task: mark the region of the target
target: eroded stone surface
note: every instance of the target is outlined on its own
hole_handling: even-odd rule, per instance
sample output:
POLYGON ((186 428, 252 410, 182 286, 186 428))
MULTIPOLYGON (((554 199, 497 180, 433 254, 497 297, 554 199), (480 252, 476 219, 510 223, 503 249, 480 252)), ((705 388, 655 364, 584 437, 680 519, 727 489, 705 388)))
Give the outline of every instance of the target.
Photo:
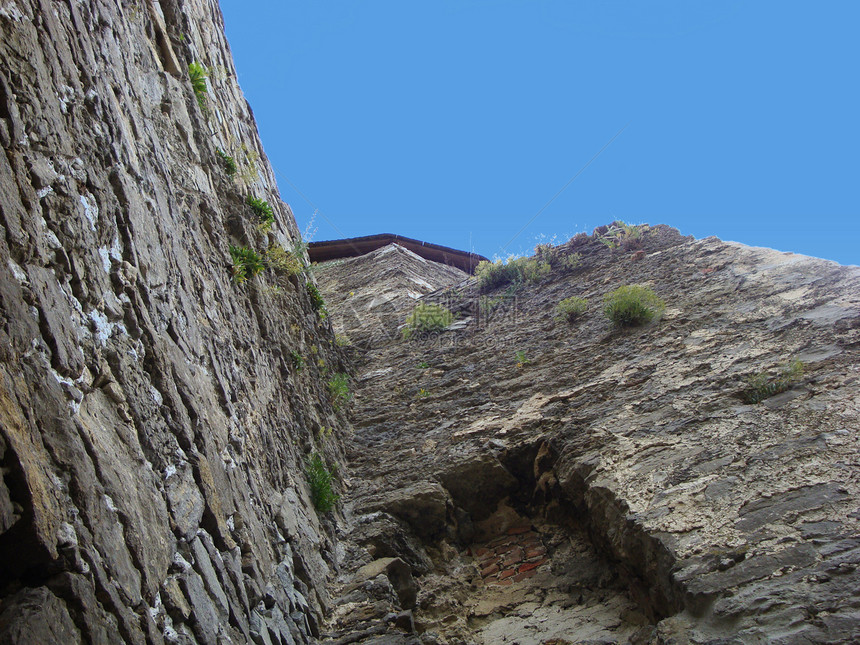
MULTIPOLYGON (((386 497, 438 483, 450 496, 444 522, 435 519, 435 537, 424 543, 434 568, 419 578, 419 602, 414 619, 426 642, 500 642, 503 635, 531 643, 546 639, 708 642, 720 638, 790 642, 850 641, 860 634, 860 620, 850 588, 857 585, 858 484, 858 333, 860 317, 860 270, 825 261, 709 239, 686 239, 661 226, 648 230, 638 252, 611 251, 593 238, 576 238, 561 251, 582 254, 577 270, 558 269, 540 283, 527 285, 508 298, 503 289, 487 295, 496 307, 489 315, 469 281, 425 297, 458 312, 461 323, 449 332, 408 341, 394 339, 372 345, 359 369, 349 506, 358 514, 386 497), (466 620, 468 606, 483 594, 485 578, 510 582, 521 570, 469 556, 468 547, 499 501, 512 505, 520 515, 558 523, 565 531, 587 530, 591 562, 620 581, 619 599, 598 602, 600 618, 589 623, 587 613, 560 621, 583 629, 542 635, 533 625, 555 621, 553 603, 542 597, 510 601, 491 624, 466 620), (669 304, 662 319, 642 328, 615 330, 600 312, 603 293, 632 282, 651 285, 669 304), (745 378, 762 371, 772 373, 794 357, 804 362, 804 375, 787 390, 754 406, 740 400, 745 378), (573 294, 589 300, 589 311, 571 324, 555 317, 555 303, 573 294)), ((493 527, 502 534, 512 526, 503 512, 493 527)), ((546 567, 560 566, 548 551, 546 567)), ((354 535, 360 544, 368 529, 354 535)))
POLYGON ((0 423, 0 641, 16 643, 345 643, 785 642, 851 642, 860 639, 858 597, 858 348, 860 344, 860 275, 857 268, 715 240, 692 240, 662 226, 647 230, 638 250, 611 251, 594 238, 576 238, 560 251, 583 256, 577 269, 558 268, 538 284, 479 295, 469 277, 393 246, 319 270, 336 328, 358 344, 353 405, 334 407, 325 381, 350 367, 329 323, 314 311, 305 286, 313 273, 288 277, 269 271, 240 285, 231 279, 230 246, 293 248, 299 238, 290 210, 282 201, 236 78, 216 5, 200 0, 46 3, 16 0, 0 8, 0 423), (663 319, 641 329, 615 331, 599 313, 602 294, 624 283, 649 283, 669 303, 663 319), (314 451, 341 465, 335 487, 344 495, 338 513, 318 515, 302 471, 314 451), (740 400, 744 377, 776 369, 792 357, 805 362, 805 375, 786 391, 751 406, 740 400), (448 332, 404 341, 397 330, 419 298, 445 304, 459 316, 448 332), (555 303, 574 294, 589 299, 590 309, 571 324, 555 318, 555 303), (193 96, 186 71, 192 61, 209 69, 205 111, 193 96), (262 231, 244 202, 252 194, 275 207, 275 225, 262 231), (235 156, 240 173, 229 178, 215 150, 235 156))
POLYGON ((335 462, 347 423, 330 405, 323 372, 344 370, 330 327, 313 311, 305 287, 308 274, 287 278, 269 271, 240 285, 231 280, 231 244, 264 250, 272 243, 291 249, 299 237, 289 206, 281 202, 249 108, 238 86, 217 3, 189 0, 48 3, 14 0, 0 10, 0 293, 0 642, 127 643, 309 642, 329 601, 326 580, 335 565, 333 544, 312 506, 303 472, 306 455, 318 450, 335 462), (263 232, 244 202, 248 194, 267 200, 275 209, 276 225, 263 232), (208 69, 205 110, 196 101, 186 70, 192 61, 208 69), (302 530, 282 535, 277 522, 284 498, 292 516, 302 518, 302 530), (231 179, 215 150, 234 156, 240 171, 231 179), (309 359, 300 372, 290 359, 290 351, 309 359), (318 435, 322 427, 335 429, 324 447, 318 435))

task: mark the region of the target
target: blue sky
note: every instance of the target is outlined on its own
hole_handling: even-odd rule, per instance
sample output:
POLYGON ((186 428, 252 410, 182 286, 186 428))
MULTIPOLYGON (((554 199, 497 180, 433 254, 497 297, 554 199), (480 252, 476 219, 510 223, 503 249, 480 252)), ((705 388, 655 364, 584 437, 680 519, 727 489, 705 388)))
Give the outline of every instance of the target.
POLYGON ((389 232, 494 256, 527 253, 543 238, 565 241, 571 235, 617 219, 632 223, 668 224, 697 237, 709 236, 860 265, 860 2, 653 2, 502 0, 326 0, 288 1, 220 0, 241 86, 255 113, 265 149, 277 172, 280 190, 304 230, 316 207, 314 241, 389 232), (579 172, 575 180, 541 212, 542 208, 579 172))

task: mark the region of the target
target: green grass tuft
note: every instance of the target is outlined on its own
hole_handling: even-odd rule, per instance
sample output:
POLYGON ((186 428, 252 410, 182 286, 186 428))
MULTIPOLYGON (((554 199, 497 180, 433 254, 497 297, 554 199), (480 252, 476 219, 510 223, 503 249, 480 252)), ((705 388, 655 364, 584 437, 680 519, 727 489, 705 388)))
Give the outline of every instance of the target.
POLYGON ((432 303, 418 303, 406 319, 406 326, 403 331, 404 338, 410 338, 414 332, 436 332, 441 331, 450 325, 454 318, 452 313, 447 309, 440 305, 432 303))
POLYGON ((216 149, 216 153, 220 159, 223 167, 228 176, 232 177, 237 173, 238 169, 234 158, 220 149, 216 149))
POLYGON ((307 282, 306 289, 311 300, 312 308, 322 316, 325 317, 327 313, 323 297, 318 288, 311 282, 307 282))
POLYGON ((333 475, 331 470, 326 465, 322 457, 317 453, 313 453, 308 459, 306 464, 305 471, 311 491, 311 498, 315 508, 320 512, 328 512, 334 509, 339 499, 339 495, 335 494, 332 488, 333 475))
POLYGON ((569 322, 572 322, 587 310, 587 301, 583 298, 574 296, 562 300, 557 304, 557 309, 559 317, 569 322))
POLYGON ((637 285, 626 285, 604 295, 604 314, 618 327, 643 325, 654 319, 660 317, 665 309, 665 303, 648 287, 637 285))
MULTIPOLYGON (((500 260, 493 262, 483 261, 478 264, 475 272, 480 290, 487 291, 500 286, 511 284, 517 286, 527 282, 537 282, 548 275, 552 268, 550 263, 536 258, 522 257, 520 258, 510 258, 506 261, 500 260)), ((546 257, 546 252, 541 252, 542 257, 546 257)))
POLYGON ((349 378, 347 374, 341 373, 337 373, 327 383, 328 389, 331 396, 334 407, 339 408, 343 404, 349 401, 352 396, 349 386, 349 378))
POLYGON ((781 366, 777 374, 771 378, 765 371, 745 378, 746 387, 740 394, 741 399, 747 404, 755 404, 775 395, 788 390, 796 382, 803 376, 804 365, 800 360, 794 359, 781 366))
POLYGON ((291 362, 294 368, 298 371, 302 369, 305 364, 305 360, 303 356, 296 351, 292 349, 289 354, 291 362))

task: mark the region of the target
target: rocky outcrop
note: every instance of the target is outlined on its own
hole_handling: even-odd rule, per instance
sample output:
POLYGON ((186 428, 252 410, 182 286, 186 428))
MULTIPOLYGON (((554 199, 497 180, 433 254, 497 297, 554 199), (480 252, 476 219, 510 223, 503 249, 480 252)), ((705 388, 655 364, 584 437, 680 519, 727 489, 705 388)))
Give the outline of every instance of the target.
MULTIPOLYGON (((352 479, 346 507, 359 562, 384 556, 411 562, 419 591, 413 617, 422 642, 454 643, 681 642, 850 642, 860 637, 856 598, 860 560, 858 497, 858 342, 860 338, 860 270, 821 260, 707 239, 682 238, 666 227, 652 227, 631 244, 612 249, 593 235, 541 253, 557 267, 539 281, 479 294, 473 280, 424 297, 459 313, 457 323, 444 333, 374 343, 359 370, 350 456, 352 479), (622 284, 649 284, 669 305, 662 319, 640 328, 616 329, 602 314, 602 295, 622 284), (778 374, 791 359, 803 362, 804 373, 757 404, 748 402, 749 376, 778 374), (571 322, 557 316, 556 303, 575 294, 588 300, 588 311, 571 322), (563 261, 576 253, 580 263, 563 261)), ((370 610, 363 615, 361 630, 381 622, 370 610)), ((342 620, 337 635, 351 630, 342 620)))
POLYGON ((305 287, 307 275, 281 276, 269 270, 240 284, 232 280, 230 246, 294 248, 299 237, 289 207, 281 202, 251 114, 238 86, 217 3, 194 0, 52 3, 17 0, 0 5, 0 226, 0 463, 3 475, 0 485, 0 641, 7 643, 135 643, 310 642, 328 603, 326 579, 335 564, 328 522, 317 520, 303 472, 307 454, 316 451, 336 462, 346 421, 329 403, 325 374, 343 369, 329 325, 314 311, 305 287), (274 207, 274 225, 267 231, 245 203, 247 195, 266 200, 274 207), (187 69, 193 61, 207 68, 206 92, 196 98, 187 69), (219 149, 239 166, 232 177, 217 153, 219 149), (302 370, 293 355, 308 358, 302 370))
POLYGON ((233 69, 217 6, 201 0, 147 0, 141 3, 8 1, 0 5, 0 471, 0 643, 446 643, 695 642, 850 642, 860 639, 858 607, 858 348, 860 344, 860 270, 800 256, 681 236, 669 228, 607 229, 540 253, 554 267, 530 281, 480 293, 472 277, 394 246, 309 271, 290 208, 282 202, 233 69), (603 294, 628 283, 648 283, 669 303, 663 318, 641 328, 616 330, 600 313, 603 294), (458 316, 445 332, 404 337, 398 330, 418 300, 441 303, 458 316), (590 309, 570 323, 556 316, 556 303, 574 294, 588 300, 590 309), (333 481, 342 498, 334 512, 320 512, 320 489, 333 481), (273 222, 262 221, 246 201, 250 196, 270 203, 273 222), (771 386, 792 359, 805 367, 771 386), (312 285, 316 279, 328 297, 329 318, 312 285), (335 339, 334 329, 355 341, 348 351, 335 339), (352 370, 353 402, 342 386, 352 370))
POLYGON ((411 310, 420 297, 459 283, 468 278, 468 274, 454 267, 428 260, 397 244, 390 244, 362 256, 334 260, 319 264, 316 275, 330 308, 334 313, 334 329, 352 342, 367 347, 369 342, 382 343, 399 335, 398 329, 403 323, 403 312, 411 310))

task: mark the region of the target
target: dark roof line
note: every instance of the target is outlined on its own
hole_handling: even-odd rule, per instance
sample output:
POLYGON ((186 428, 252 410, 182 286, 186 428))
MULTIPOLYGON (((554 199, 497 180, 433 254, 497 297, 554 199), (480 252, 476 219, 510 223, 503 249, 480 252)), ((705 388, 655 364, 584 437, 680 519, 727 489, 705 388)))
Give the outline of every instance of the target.
POLYGON ((476 254, 393 234, 386 233, 368 236, 308 243, 309 258, 313 262, 323 262, 336 259, 361 256, 393 243, 398 244, 426 259, 458 268, 472 275, 479 261, 487 261, 486 257, 476 254))

